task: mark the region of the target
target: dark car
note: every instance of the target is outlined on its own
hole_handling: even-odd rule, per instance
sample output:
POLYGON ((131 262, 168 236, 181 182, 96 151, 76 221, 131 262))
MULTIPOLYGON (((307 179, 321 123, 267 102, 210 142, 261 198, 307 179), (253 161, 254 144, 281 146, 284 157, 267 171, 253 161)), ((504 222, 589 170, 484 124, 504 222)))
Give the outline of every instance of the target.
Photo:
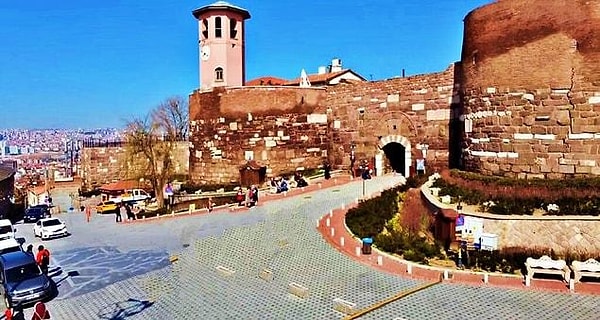
POLYGON ((50 212, 49 207, 41 205, 37 205, 39 206, 34 206, 26 209, 24 215, 24 219, 23 217, 24 222, 36 222, 41 219, 45 218, 50 217, 50 212))
POLYGON ((22 305, 44 300, 52 295, 53 289, 52 283, 48 276, 44 274, 36 263, 33 256, 25 252, 13 252, 0 255, 0 280, 2 284, 1 290, 7 307, 11 307, 17 305, 22 305))

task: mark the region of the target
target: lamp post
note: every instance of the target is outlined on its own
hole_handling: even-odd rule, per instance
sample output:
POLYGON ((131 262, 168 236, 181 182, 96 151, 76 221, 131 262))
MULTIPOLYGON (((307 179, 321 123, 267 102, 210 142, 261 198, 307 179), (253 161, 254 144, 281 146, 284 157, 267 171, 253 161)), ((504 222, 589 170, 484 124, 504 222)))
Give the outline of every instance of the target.
POLYGON ((350 165, 351 177, 355 177, 354 172, 355 154, 355 150, 356 146, 353 141, 350 147, 350 165))

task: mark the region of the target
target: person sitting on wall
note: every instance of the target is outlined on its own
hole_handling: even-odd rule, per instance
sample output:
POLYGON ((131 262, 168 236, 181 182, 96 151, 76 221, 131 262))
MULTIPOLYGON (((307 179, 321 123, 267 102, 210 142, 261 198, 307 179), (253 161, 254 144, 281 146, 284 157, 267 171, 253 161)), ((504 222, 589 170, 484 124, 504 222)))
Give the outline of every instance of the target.
POLYGON ((278 185, 277 188, 277 193, 280 193, 289 191, 289 189, 287 181, 285 177, 284 177, 278 185))
POLYGON ((300 188, 308 186, 308 184, 306 180, 304 178, 300 173, 296 172, 295 175, 294 179, 296 182, 297 183, 297 187, 300 188))

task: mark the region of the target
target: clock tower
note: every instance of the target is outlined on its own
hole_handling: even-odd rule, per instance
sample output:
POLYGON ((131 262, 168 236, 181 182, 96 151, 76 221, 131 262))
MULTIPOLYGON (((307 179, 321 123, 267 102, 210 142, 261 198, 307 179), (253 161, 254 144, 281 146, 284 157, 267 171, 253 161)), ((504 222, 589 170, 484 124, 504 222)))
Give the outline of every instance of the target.
POLYGON ((200 89, 208 89, 220 86, 243 86, 245 82, 245 57, 244 20, 251 18, 248 11, 224 1, 218 1, 214 3, 197 9, 192 12, 194 17, 198 20, 199 28, 200 82, 200 89))

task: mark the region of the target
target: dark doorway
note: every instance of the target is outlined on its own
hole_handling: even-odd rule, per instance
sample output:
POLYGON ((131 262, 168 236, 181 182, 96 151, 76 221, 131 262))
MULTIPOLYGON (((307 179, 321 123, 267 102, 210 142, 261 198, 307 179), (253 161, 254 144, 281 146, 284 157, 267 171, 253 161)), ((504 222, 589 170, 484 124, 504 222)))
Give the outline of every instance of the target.
POLYGON ((406 176, 405 168, 405 147, 399 143, 395 142, 391 142, 387 144, 382 148, 386 156, 393 171, 401 174, 406 176))

